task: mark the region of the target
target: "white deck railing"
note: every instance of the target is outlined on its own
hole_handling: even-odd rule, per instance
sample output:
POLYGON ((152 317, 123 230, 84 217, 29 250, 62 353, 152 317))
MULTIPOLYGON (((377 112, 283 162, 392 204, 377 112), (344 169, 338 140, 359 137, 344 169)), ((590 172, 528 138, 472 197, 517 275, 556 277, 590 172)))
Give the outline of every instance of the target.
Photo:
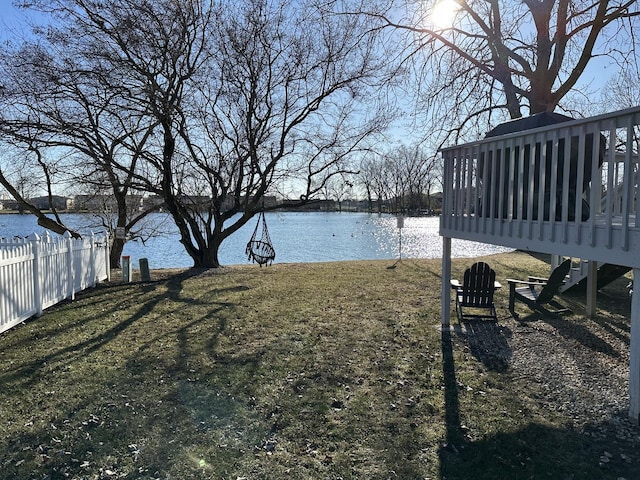
POLYGON ((43 310, 65 299, 73 299, 76 292, 96 285, 97 282, 109 278, 108 258, 108 242, 106 237, 91 235, 83 239, 72 239, 68 233, 63 236, 53 237, 47 234, 42 237, 35 235, 29 237, 10 240, 0 239, 0 332, 5 331, 28 318, 41 315, 43 310))
POLYGON ((638 175, 640 132, 640 107, 613 113, 490 138, 441 150, 444 163, 443 190, 443 207, 440 230, 442 236, 472 240, 535 251, 565 255, 635 267, 640 266, 640 202, 638 175))

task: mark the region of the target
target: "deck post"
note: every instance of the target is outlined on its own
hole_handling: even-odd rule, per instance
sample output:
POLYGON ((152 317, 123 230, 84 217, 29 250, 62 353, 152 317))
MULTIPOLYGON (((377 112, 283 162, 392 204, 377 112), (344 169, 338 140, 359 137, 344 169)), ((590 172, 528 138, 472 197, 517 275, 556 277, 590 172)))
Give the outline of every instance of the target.
POLYGON ((640 268, 633 268, 633 290, 631 304, 631 323, 630 346, 630 373, 629 388, 630 404, 629 417, 632 422, 636 424, 640 423, 640 268))
POLYGON ((442 317, 441 321, 443 327, 448 327, 450 323, 450 298, 451 262, 451 237, 443 237, 442 269, 441 312, 442 317))
POLYGON ((595 316, 596 310, 597 282, 598 262, 590 260, 588 261, 587 280, 586 317, 591 319, 595 316))

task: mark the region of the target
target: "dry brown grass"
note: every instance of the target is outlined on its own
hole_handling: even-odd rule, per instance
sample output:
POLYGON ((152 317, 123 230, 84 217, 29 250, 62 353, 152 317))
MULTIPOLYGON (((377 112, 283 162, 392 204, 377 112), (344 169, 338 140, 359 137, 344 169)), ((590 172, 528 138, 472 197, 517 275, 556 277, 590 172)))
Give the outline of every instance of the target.
MULTIPOLYGON (((518 322, 507 311, 507 288, 497 292, 499 323, 453 324, 444 332, 440 327, 440 260, 404 260, 396 264, 386 261, 239 266, 204 272, 153 272, 154 283, 120 285, 117 279, 0 336, 0 478, 170 478, 235 479, 606 478, 638 478, 638 430, 625 423, 624 370, 628 368, 628 302, 618 285, 601 296, 608 303, 593 321, 584 319, 580 297, 566 299, 576 313, 555 321, 526 315, 518 322), (588 380, 605 386, 598 396, 584 387, 588 380), (579 416, 572 405, 596 405, 579 416), (577 363, 588 357, 591 367, 577 363)), ((546 264, 520 252, 486 258, 501 278, 548 273, 546 264)), ((458 277, 473 260, 461 259, 454 261, 454 275, 458 277)))

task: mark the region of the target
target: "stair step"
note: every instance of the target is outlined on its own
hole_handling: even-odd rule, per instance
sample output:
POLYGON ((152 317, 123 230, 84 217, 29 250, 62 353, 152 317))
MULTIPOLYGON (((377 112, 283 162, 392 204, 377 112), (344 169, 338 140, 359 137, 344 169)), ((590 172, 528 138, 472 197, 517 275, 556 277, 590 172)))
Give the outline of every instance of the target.
MULTIPOLYGON (((631 270, 631 267, 623 266, 612 264, 603 264, 598 268, 597 279, 597 288, 598 290, 624 275, 631 270)), ((586 275, 575 283, 566 287, 562 292, 581 292, 586 291, 587 285, 587 278, 586 275)))

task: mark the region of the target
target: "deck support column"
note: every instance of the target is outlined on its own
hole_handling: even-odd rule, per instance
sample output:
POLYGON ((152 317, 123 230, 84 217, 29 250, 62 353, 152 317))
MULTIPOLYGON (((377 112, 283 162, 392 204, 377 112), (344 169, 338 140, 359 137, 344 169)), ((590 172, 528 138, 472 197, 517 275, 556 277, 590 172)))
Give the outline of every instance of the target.
POLYGON ((441 321, 443 327, 448 327, 450 323, 450 291, 451 269, 451 237, 443 237, 442 269, 441 312, 441 321))
POLYGON ((598 262, 589 259, 587 269, 587 281, 586 316, 591 319, 595 316, 596 310, 597 282, 598 262))
POLYGON ((636 424, 640 423, 640 268, 633 268, 633 290, 631 304, 631 323, 630 346, 630 379, 629 383, 630 393, 630 406, 629 417, 632 422, 636 424))

